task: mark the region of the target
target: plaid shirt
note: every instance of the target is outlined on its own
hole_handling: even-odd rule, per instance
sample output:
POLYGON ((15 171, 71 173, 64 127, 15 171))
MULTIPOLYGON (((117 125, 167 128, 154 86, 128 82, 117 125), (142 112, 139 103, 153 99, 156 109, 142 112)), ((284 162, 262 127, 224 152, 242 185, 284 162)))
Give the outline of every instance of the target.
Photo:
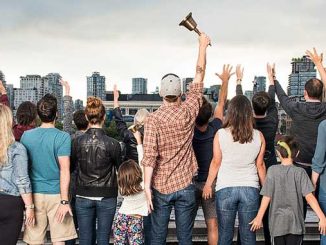
POLYGON ((192 145, 192 141, 195 122, 199 109, 202 103, 202 99, 203 83, 195 83, 190 86, 190 90, 187 95, 186 101, 181 104, 174 103, 164 104, 156 111, 149 116, 145 124, 144 149, 144 157, 141 165, 153 168, 152 187, 164 194, 169 194, 187 187, 192 181, 193 177, 197 171, 198 167, 192 145))

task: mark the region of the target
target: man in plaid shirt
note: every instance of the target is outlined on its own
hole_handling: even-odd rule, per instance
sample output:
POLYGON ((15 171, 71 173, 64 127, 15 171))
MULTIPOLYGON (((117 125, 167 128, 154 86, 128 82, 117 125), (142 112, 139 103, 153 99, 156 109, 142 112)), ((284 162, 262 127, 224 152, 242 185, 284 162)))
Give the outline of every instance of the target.
POLYGON ((198 166, 192 146, 193 131, 195 124, 195 120, 202 103, 203 81, 205 73, 206 63, 206 50, 210 40, 208 36, 202 33, 199 38, 199 52, 196 70, 196 74, 185 101, 181 103, 181 80, 176 74, 168 74, 163 77, 161 83, 160 95, 164 98, 163 105, 156 111, 148 117, 145 125, 144 148, 144 156, 142 164, 145 168, 145 190, 148 201, 149 208, 152 212, 152 237, 151 244, 166 244, 166 240, 171 210, 175 209, 177 232, 177 237, 180 244, 192 244, 193 215, 196 210, 195 186, 193 185, 192 180, 197 171, 198 166))

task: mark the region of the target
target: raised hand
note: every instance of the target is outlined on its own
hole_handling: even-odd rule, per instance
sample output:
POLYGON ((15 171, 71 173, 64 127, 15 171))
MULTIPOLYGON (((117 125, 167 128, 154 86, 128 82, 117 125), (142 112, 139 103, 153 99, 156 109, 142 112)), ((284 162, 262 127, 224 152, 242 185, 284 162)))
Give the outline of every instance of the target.
POLYGON ((207 48, 208 45, 210 45, 211 41, 209 37, 204 33, 201 33, 199 37, 199 42, 201 47, 207 48))
POLYGON ((4 95, 5 93, 6 95, 6 88, 4 86, 2 81, 0 79, 0 94, 4 95))
POLYGON ((313 51, 311 51, 307 50, 306 53, 306 54, 313 63, 317 66, 318 64, 322 64, 323 58, 323 54, 322 52, 319 56, 316 50, 316 48, 313 48, 313 51))
POLYGON ((222 81, 223 82, 228 82, 231 76, 235 74, 234 72, 232 73, 231 74, 233 67, 231 65, 227 64, 228 65, 223 65, 223 70, 221 74, 215 73, 215 75, 219 77, 222 81))
POLYGON ((236 71, 237 83, 239 82, 239 83, 241 82, 243 78, 244 69, 243 66, 241 70, 241 66, 239 63, 236 67, 236 71))
POLYGON ((61 85, 65 88, 65 94, 66 96, 70 96, 70 86, 68 82, 69 81, 65 81, 61 79, 59 81, 61 85))
POLYGON ((117 88, 117 86, 118 85, 114 84, 114 91, 113 92, 114 96, 114 100, 118 101, 119 97, 119 92, 117 88))
POLYGON ((274 65, 270 65, 268 62, 267 65, 267 72, 269 81, 271 85, 274 85, 275 75, 276 74, 275 71, 275 63, 272 64, 274 65))

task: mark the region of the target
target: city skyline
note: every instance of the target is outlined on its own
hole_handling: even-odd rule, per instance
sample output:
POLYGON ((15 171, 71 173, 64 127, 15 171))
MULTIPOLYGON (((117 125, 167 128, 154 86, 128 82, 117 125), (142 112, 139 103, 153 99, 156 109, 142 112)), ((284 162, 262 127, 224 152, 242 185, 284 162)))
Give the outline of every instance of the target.
MULTIPOLYGON (((37 0, 32 2, 10 1, 0 0, 3 11, 2 20, 0 24, 0 68, 6 76, 6 81, 18 87, 19 77, 31 74, 45 74, 57 72, 71 84, 72 98, 86 100, 86 76, 97 70, 107 78, 107 90, 112 90, 114 82, 125 93, 131 93, 131 82, 133 77, 141 77, 148 78, 148 92, 154 91, 164 73, 174 72, 181 77, 194 77, 197 52, 197 35, 177 26, 181 19, 191 11, 201 30, 205 31, 212 38, 212 46, 208 50, 207 67, 205 87, 221 83, 214 73, 221 72, 223 63, 230 63, 234 66, 239 63, 245 67, 244 90, 252 89, 252 76, 266 76, 266 62, 276 62, 277 77, 285 90, 288 83, 288 76, 291 72, 291 58, 303 56, 306 49, 311 49, 314 45, 321 53, 325 48, 322 42, 326 34, 321 31, 321 27, 324 22, 322 10, 326 8, 326 3, 320 0, 304 1, 282 1, 278 0, 271 2, 247 0, 241 1, 181 1, 175 2, 157 1, 153 2, 141 1, 86 1, 70 2, 64 1, 46 2, 37 0)), ((235 83, 230 83, 230 97, 234 95, 235 83)))

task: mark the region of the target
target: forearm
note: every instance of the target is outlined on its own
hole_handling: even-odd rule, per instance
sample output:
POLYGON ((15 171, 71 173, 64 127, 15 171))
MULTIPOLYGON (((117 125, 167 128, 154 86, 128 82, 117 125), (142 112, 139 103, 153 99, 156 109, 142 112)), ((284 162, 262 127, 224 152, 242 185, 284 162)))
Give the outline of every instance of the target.
POLYGON ((265 183, 266 175, 266 168, 264 163, 257 166, 258 175, 261 185, 261 186, 265 183))
POLYGON ((144 169, 144 188, 146 189, 150 189, 151 187, 151 183, 153 172, 154 169, 151 167, 149 167, 145 166, 144 169))
POLYGON ((27 206, 33 204, 33 198, 32 193, 28 193, 24 194, 21 194, 21 196, 26 207, 27 206))
POLYGON ((114 109, 119 107, 119 101, 116 99, 114 99, 114 109))
POLYGON ((317 182, 319 177, 319 173, 317 173, 314 171, 312 171, 312 175, 311 179, 313 184, 316 190, 317 182))
POLYGON ((67 170, 60 170, 60 190, 61 200, 69 200, 69 189, 70 177, 70 173, 69 169, 67 170))
POLYGON ((196 74, 193 82, 196 83, 202 83, 204 79, 206 66, 206 47, 200 45, 199 48, 199 52, 196 67, 196 74))
POLYGON ((318 203, 316 198, 315 197, 311 192, 310 194, 309 194, 305 197, 307 202, 314 211, 318 217, 320 219, 324 219, 325 217, 325 216, 318 203))
POLYGON ((223 82, 221 89, 220 94, 218 101, 218 103, 214 112, 214 118, 220 118, 222 121, 223 117, 224 107, 226 102, 228 90, 228 81, 224 82, 223 82))
POLYGON ((320 75, 322 81, 324 85, 325 88, 326 86, 326 73, 325 69, 322 64, 323 63, 320 63, 316 64, 316 67, 320 75))
POLYGON ((218 173, 219 167, 220 169, 220 164, 219 164, 216 162, 212 161, 211 165, 210 165, 208 177, 206 181, 206 185, 211 186, 212 186, 213 183, 216 178, 216 177, 218 173))
POLYGON ((266 196, 263 196, 260 207, 257 214, 257 218, 261 220, 262 220, 265 213, 269 205, 271 198, 266 196))

